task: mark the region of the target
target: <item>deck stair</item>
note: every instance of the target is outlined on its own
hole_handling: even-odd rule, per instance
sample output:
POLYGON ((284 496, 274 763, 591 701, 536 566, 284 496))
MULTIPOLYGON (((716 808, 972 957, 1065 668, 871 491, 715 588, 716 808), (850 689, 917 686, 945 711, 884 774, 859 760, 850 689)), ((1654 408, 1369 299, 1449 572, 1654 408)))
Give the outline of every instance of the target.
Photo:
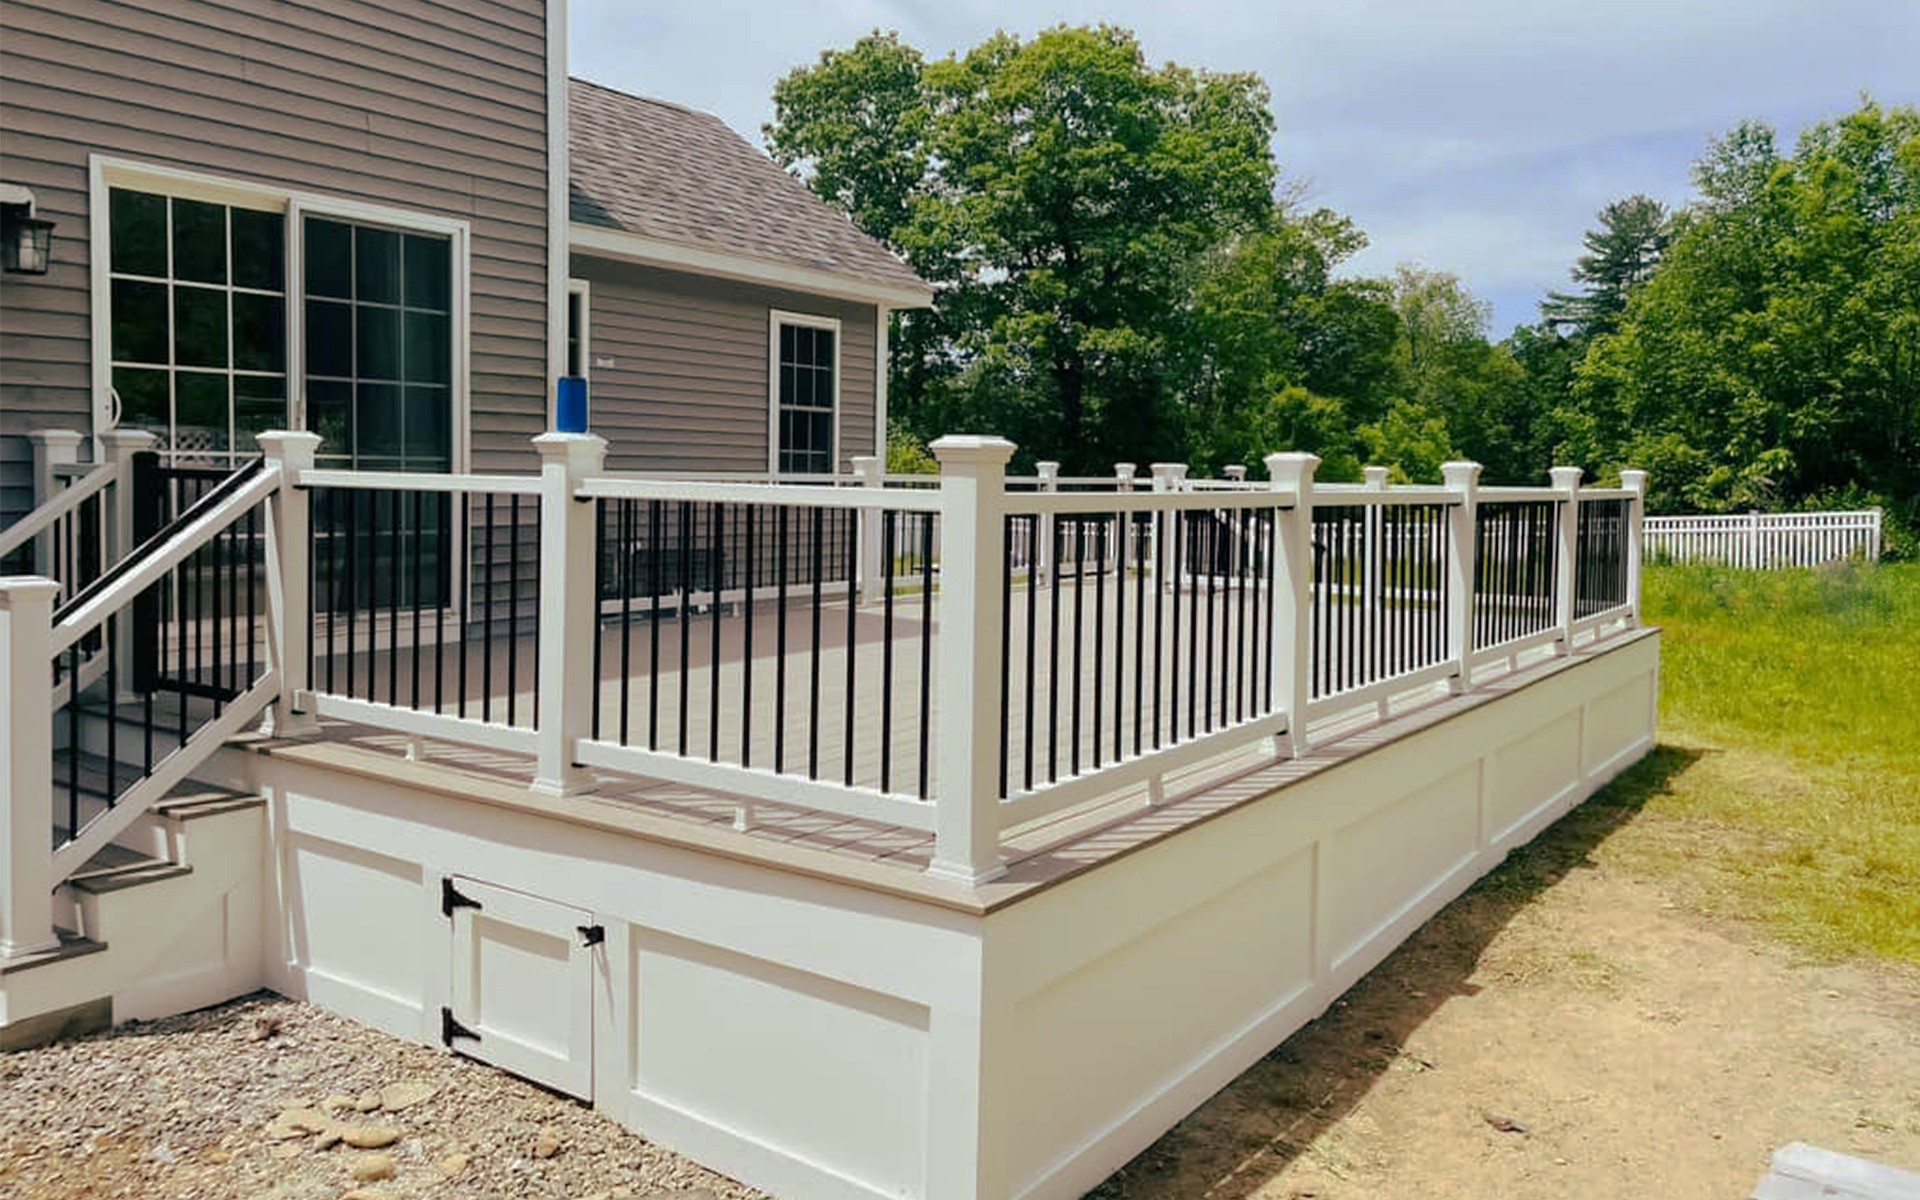
MULTIPOLYGON (((230 998, 258 986, 259 865, 265 802, 255 794, 190 779, 180 784, 54 889, 54 908, 59 948, 0 967, 0 1050, 15 1049, 86 1032, 123 1020, 168 1014, 230 998)), ((89 753, 72 754, 63 748, 56 752, 53 775, 64 815, 70 780, 78 772, 78 805, 83 817, 104 807, 109 778, 136 778, 141 769, 89 753)), ((103 705, 88 713, 86 740, 96 740, 105 721, 103 705)), ((59 826, 50 831, 55 845, 65 840, 69 831, 59 826)))

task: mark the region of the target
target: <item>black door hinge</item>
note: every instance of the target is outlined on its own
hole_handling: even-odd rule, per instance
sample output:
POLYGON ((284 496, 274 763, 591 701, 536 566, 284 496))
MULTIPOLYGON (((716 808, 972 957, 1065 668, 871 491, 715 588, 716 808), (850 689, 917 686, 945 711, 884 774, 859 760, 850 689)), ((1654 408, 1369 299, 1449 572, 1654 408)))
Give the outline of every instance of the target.
POLYGON ((603 925, 596 924, 592 925, 582 925, 576 927, 583 940, 583 946, 590 947, 603 943, 605 939, 605 930, 603 925))
POLYGON ((452 877, 443 877, 442 894, 442 907, 443 915, 451 918, 455 909, 464 907, 479 910, 483 909, 481 903, 466 896, 455 888, 452 877))
POLYGON ((441 1010, 442 1020, 442 1040, 444 1045, 450 1048, 457 1037, 477 1041, 482 1040, 480 1036, 457 1021, 450 1007, 444 1005, 441 1010))

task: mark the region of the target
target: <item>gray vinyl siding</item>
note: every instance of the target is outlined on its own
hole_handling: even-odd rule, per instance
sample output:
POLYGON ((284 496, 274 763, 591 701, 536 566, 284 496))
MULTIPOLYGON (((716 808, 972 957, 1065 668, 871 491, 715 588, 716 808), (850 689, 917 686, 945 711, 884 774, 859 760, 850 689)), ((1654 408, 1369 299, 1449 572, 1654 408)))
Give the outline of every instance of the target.
POLYGON ((94 154, 461 220, 470 224, 470 449, 475 471, 526 470, 536 461, 527 442, 546 424, 547 76, 544 0, 286 0, 269 5, 245 0, 4 0, 0 22, 0 180, 32 188, 42 215, 55 219, 52 269, 44 277, 0 276, 0 526, 28 507, 25 431, 48 426, 91 431, 88 157, 94 154))
POLYGON ((590 281, 590 358, 615 360, 611 369, 589 362, 592 427, 609 441, 608 463, 614 470, 765 471, 770 433, 768 367, 770 310, 838 318, 841 323, 839 398, 839 469, 847 470, 850 457, 873 453, 875 400, 875 306, 611 261, 575 254, 572 276, 590 281))

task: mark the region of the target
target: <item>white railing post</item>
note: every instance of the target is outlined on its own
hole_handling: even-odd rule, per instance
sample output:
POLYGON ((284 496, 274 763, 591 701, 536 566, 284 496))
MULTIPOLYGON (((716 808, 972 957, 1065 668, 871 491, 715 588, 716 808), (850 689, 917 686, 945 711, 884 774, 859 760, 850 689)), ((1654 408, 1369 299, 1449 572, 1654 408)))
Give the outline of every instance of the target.
MULTIPOLYGON (((1054 581, 1055 557, 1055 517, 1051 512, 1040 514, 1037 532, 1040 545, 1034 556, 1035 568, 1035 580, 1048 585, 1054 581)), ((1052 461, 1042 461, 1035 464, 1039 479, 1038 492, 1053 493, 1058 491, 1058 479, 1060 463, 1052 461)))
POLYGON ((1638 626, 1641 622, 1641 584, 1643 560, 1642 546, 1645 520, 1645 498, 1649 473, 1643 470, 1628 469, 1620 471, 1622 486, 1634 493, 1629 505, 1628 514, 1626 579, 1630 626, 1638 626))
MULTIPOLYGON (((1362 575, 1362 610, 1365 615, 1365 628, 1373 629, 1376 614, 1383 603, 1383 580, 1388 567, 1389 548, 1384 545, 1384 506, 1367 505, 1364 510, 1365 551, 1360 564, 1362 575)), ((1390 469, 1377 466, 1363 467, 1364 490, 1371 492, 1385 492, 1390 469)), ((1383 720, 1387 714, 1386 700, 1383 696, 1380 710, 1383 720)))
POLYGON ((949 434, 929 447, 941 464, 942 565, 938 607, 938 676, 942 697, 933 739, 938 755, 934 856, 928 870, 933 875, 975 885, 1000 875, 1006 869, 999 852, 1000 782, 1001 603, 1004 563, 1005 467, 1016 447, 1004 438, 949 434))
POLYGON ((52 920, 50 840, 53 834, 52 769, 52 724, 48 706, 52 654, 51 617, 60 586, 50 579, 35 577, 0 578, 0 739, 0 849, 0 963, 58 947, 52 920))
POLYGON ((1460 494, 1460 501, 1450 508, 1447 585, 1448 609, 1448 656, 1455 672, 1449 686, 1456 694, 1467 691, 1470 683, 1470 660, 1473 649, 1473 607, 1476 545, 1477 481, 1483 467, 1477 462, 1448 462, 1441 466, 1446 487, 1460 494))
POLYGON ((870 604, 880 597, 883 584, 881 534, 883 507, 879 502, 883 495, 885 484, 882 459, 877 456, 854 456, 850 462, 862 488, 874 489, 876 503, 858 509, 858 557, 859 575, 857 595, 859 604, 870 604))
POLYGON ((1247 467, 1239 464, 1223 466, 1223 473, 1227 480, 1237 485, 1244 485, 1247 478, 1247 467))
POLYGON ((319 726, 311 712, 302 710, 311 687, 310 672, 312 627, 317 616, 310 593, 308 556, 311 548, 310 494, 299 486, 301 472, 313 469, 321 437, 309 432, 269 431, 256 437, 269 469, 278 473, 281 484, 270 502, 268 523, 267 607, 270 644, 267 657, 279 673, 282 689, 263 720, 262 732, 282 738, 315 732, 319 726))
POLYGON ((1560 493, 1554 589, 1556 607, 1555 616, 1559 631, 1558 654, 1566 655, 1573 649, 1573 626, 1577 616, 1576 577, 1578 535, 1579 485, 1585 471, 1579 467, 1553 467, 1549 472, 1552 488, 1560 493))
POLYGON ((593 646, 600 635, 596 586, 596 504, 575 500, 575 492, 589 478, 602 472, 608 442, 594 434, 546 433, 532 439, 543 461, 540 522, 538 709, 536 775, 530 789, 546 794, 569 795, 592 790, 592 774, 576 763, 578 743, 590 735, 593 693, 600 683, 593 675, 593 646))
MULTIPOLYGON (((1115 532, 1114 548, 1116 578, 1124 580, 1127 574, 1134 533, 1134 519, 1126 514, 1120 514, 1115 532)), ((1138 465, 1128 462, 1116 462, 1114 466, 1116 491, 1124 495, 1134 492, 1138 465)))
POLYGON ((1276 516, 1279 540, 1274 581, 1275 592, 1269 636, 1275 669, 1271 673, 1270 708, 1286 715, 1286 735, 1276 743, 1275 752, 1297 758, 1309 748, 1307 711, 1311 696, 1312 652, 1310 622, 1312 599, 1313 478, 1321 459, 1309 452, 1286 452, 1267 455, 1263 460, 1269 473, 1269 489, 1292 507, 1276 516))
MULTIPOLYGON (((78 463, 78 448, 84 436, 78 432, 64 430, 38 430, 27 433, 31 456, 33 493, 32 507, 37 507, 47 502, 68 485, 56 477, 55 467, 78 463)), ((53 539, 47 536, 33 538, 33 570, 41 576, 52 577, 54 570, 54 554, 53 539)))
MULTIPOLYGON (((134 484, 134 455, 154 449, 158 439, 150 431, 135 429, 114 429, 100 434, 103 461, 116 467, 103 525, 103 568, 115 565, 135 548, 134 508, 137 501, 134 484)), ((115 621, 118 662, 130 664, 134 662, 135 629, 132 620, 115 621)), ((129 682, 115 698, 116 704, 136 698, 131 686, 132 671, 121 676, 129 682)))
MULTIPOLYGON (((1165 574, 1161 562, 1162 547, 1171 544, 1167 532, 1172 517, 1167 511, 1155 512, 1151 527, 1152 543, 1150 547, 1149 585, 1158 589, 1170 578, 1177 578, 1177 574, 1165 574)), ((1156 493, 1170 493, 1176 490, 1176 469, 1179 464, 1160 462, 1150 464, 1151 490, 1156 493)))
POLYGON ((1867 560, 1876 562, 1880 559, 1884 516, 1883 507, 1875 506, 1870 510, 1871 516, 1868 539, 1867 560))

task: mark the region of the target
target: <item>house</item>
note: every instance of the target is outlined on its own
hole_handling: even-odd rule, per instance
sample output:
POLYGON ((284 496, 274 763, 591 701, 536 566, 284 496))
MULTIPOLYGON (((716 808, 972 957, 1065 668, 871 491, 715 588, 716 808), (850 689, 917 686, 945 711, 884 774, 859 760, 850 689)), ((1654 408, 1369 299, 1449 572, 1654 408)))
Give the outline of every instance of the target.
POLYGON ((275 18, 239 6, 225 22, 218 6, 17 9, 8 35, 3 178, 54 224, 48 273, 5 276, 0 307, 0 524, 33 507, 32 430, 149 429, 173 459, 226 466, 253 455, 252 435, 273 427, 321 432, 326 464, 388 470, 503 470, 528 464, 527 438, 547 427, 553 377, 588 376, 594 421, 623 470, 835 472, 884 443, 886 314, 931 302, 931 290, 906 267, 713 117, 563 76, 563 55, 547 52, 560 11, 525 2, 448 10, 293 9, 275 18))
POLYGON ((1482 487, 1475 464, 1449 463, 1439 485, 1316 485, 1313 456, 1275 449, 1264 481, 1187 479, 1178 463, 1093 481, 1006 477, 1012 445, 987 434, 940 438, 936 487, 879 473, 887 312, 926 301, 924 287, 708 117, 567 80, 563 9, 529 0, 14 4, 0 57, 0 202, 56 223, 47 273, 0 275, 0 554, 33 558, 0 576, 0 1045, 199 1006, 263 986, 529 1076, 771 1193, 811 1200, 1052 1200, 1081 1194, 1340 994, 1450 898, 1653 746, 1660 639, 1637 620, 1643 477, 1596 489, 1562 467, 1547 486, 1482 487), (549 431, 549 381, 585 373, 597 436, 549 431))

